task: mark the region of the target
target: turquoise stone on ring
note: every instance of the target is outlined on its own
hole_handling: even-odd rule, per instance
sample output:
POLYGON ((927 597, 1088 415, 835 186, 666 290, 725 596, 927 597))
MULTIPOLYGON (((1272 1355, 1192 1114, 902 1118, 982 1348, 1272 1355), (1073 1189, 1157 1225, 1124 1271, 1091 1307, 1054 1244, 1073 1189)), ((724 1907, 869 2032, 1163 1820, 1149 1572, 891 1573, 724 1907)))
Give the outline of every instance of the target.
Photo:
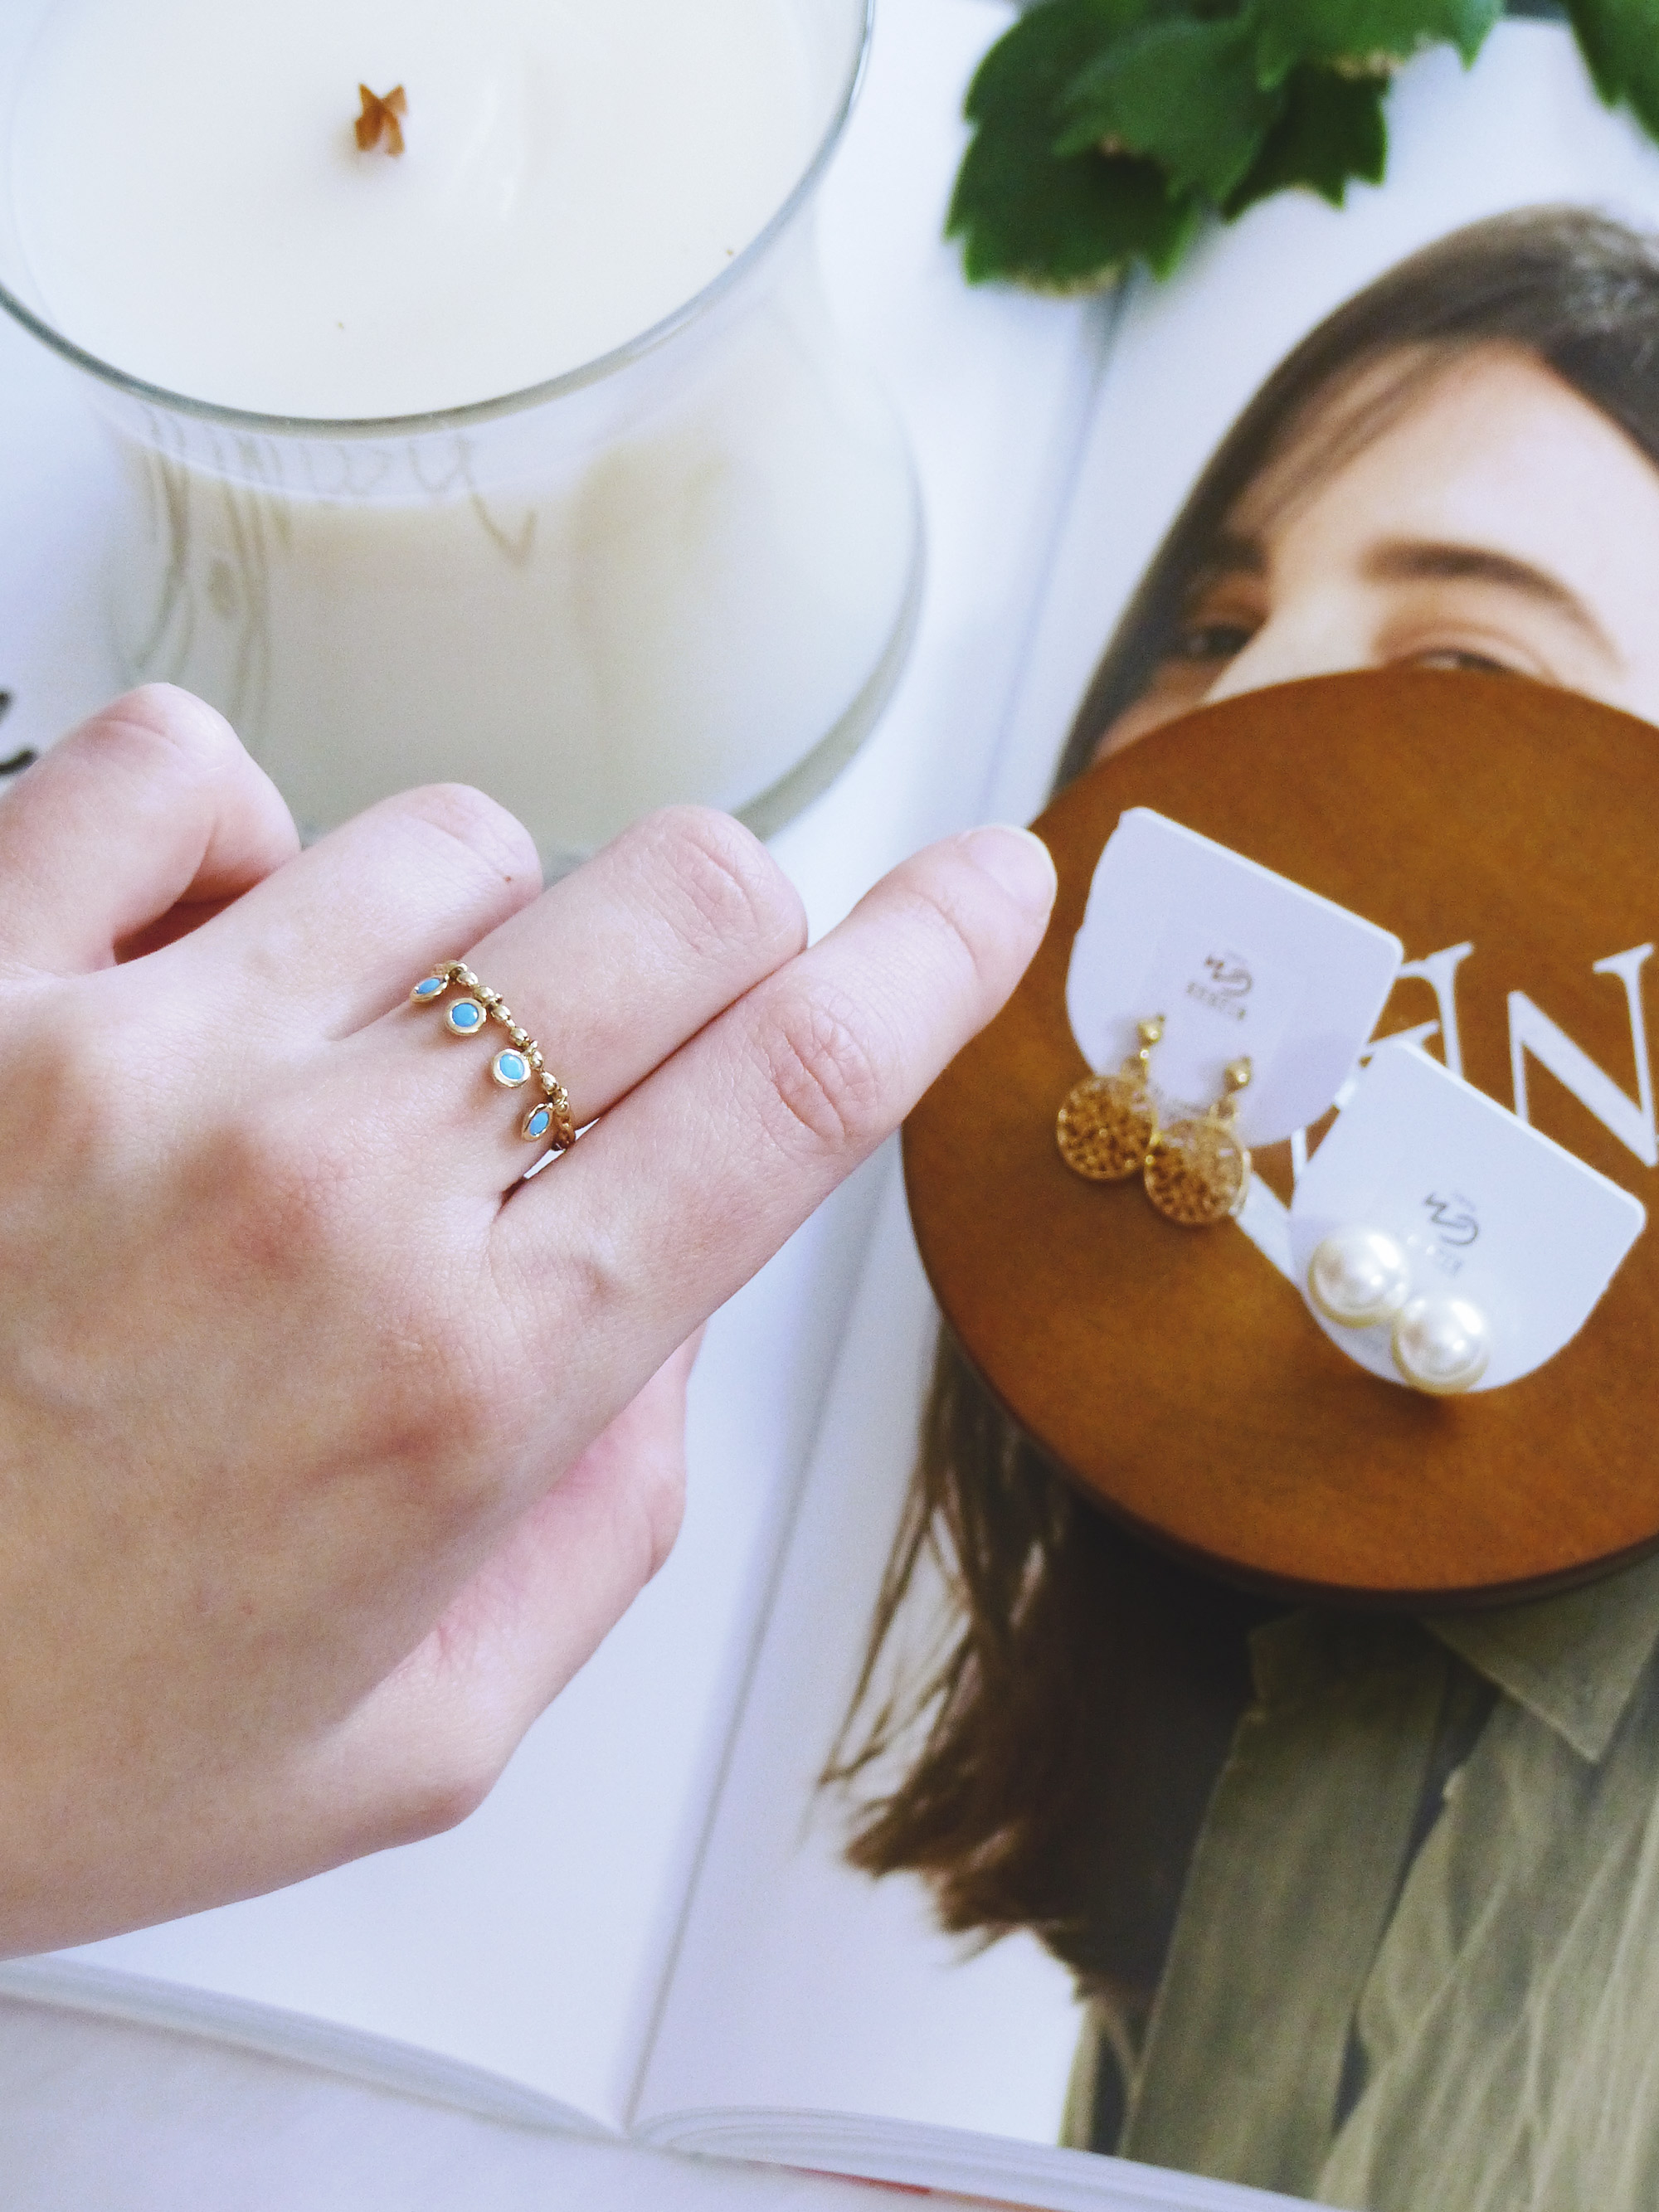
POLYGON ((488 1018, 485 1008, 477 999, 464 996, 447 1007, 445 1018, 447 1026, 457 1036, 470 1036, 477 1033, 485 1026, 488 1018))
POLYGON ((510 1046, 498 1052, 491 1064, 491 1073, 496 1083, 506 1088, 518 1087, 528 1079, 532 1072, 530 1062, 525 1053, 510 1046))
POLYGON ((553 1119, 552 1109, 550 1104, 543 1103, 533 1107, 526 1114, 521 1123, 521 1134, 526 1139, 533 1140, 545 1137, 551 1128, 553 1119))
POLYGON ((434 974, 423 979, 416 985, 410 994, 411 1001, 417 1004, 429 1003, 441 996, 448 986, 448 978, 434 974))

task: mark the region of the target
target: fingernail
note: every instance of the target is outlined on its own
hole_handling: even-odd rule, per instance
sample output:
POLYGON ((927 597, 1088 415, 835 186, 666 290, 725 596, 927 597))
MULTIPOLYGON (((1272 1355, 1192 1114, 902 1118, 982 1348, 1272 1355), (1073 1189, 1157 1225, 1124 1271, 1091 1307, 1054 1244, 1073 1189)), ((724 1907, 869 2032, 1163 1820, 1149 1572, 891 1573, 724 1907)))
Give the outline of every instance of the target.
POLYGON ((968 832, 960 842, 974 863, 994 879, 1024 910, 1034 916, 1046 916, 1053 906, 1058 883, 1054 863, 1046 844, 1030 830, 1012 825, 992 825, 968 832))

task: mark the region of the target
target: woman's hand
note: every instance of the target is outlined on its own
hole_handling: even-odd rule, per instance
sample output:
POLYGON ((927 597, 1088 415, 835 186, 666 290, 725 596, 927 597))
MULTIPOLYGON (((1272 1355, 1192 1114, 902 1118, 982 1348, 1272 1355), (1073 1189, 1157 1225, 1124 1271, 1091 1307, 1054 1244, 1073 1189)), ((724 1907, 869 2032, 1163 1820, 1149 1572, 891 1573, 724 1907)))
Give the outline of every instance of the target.
POLYGON ((122 700, 27 771, 0 807, 0 1951, 47 1948, 250 1894, 453 1823, 480 1801, 523 1733, 663 1560, 678 1524, 687 1340, 876 1144, 1014 985, 1045 926, 1054 877, 1034 839, 977 831, 908 861, 810 951, 795 895, 759 844, 726 817, 689 809, 653 817, 545 894, 528 836, 479 793, 442 787, 389 800, 301 854, 282 801, 216 714, 161 687, 122 700), (447 957, 465 957, 539 1041, 591 1133, 526 1184, 523 1103, 486 1079, 499 1036, 459 1042, 409 988, 447 957))

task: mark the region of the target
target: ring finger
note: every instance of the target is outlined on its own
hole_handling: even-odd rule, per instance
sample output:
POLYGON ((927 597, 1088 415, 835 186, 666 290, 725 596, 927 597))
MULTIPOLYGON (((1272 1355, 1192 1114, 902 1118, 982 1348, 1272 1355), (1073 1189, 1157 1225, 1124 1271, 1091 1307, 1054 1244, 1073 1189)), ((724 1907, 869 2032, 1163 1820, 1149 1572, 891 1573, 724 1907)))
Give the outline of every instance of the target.
POLYGON ((556 1133, 527 1120, 545 1102, 526 1044, 520 1048, 504 1026, 507 1014, 539 1048, 546 1068, 565 1089, 576 1127, 606 1109, 728 1006, 800 950, 805 929, 798 895, 757 840, 726 816, 683 807, 649 817, 471 947, 453 954, 500 1002, 463 1033, 459 1003, 473 994, 456 981, 425 1005, 406 999, 337 1049, 340 1079, 398 1095, 401 1156, 407 1161, 409 1137, 441 1154, 451 1188, 459 1158, 466 1186, 498 1194, 518 1180, 556 1133))

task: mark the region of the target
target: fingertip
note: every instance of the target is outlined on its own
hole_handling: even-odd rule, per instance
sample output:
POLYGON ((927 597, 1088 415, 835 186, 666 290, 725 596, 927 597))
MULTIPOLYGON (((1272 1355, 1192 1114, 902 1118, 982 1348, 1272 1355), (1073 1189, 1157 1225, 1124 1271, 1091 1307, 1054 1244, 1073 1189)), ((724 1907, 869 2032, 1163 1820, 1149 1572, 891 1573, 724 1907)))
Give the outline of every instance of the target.
POLYGON ((959 848, 980 871, 989 877, 1029 917, 1045 925, 1057 895, 1058 879, 1054 860, 1046 844, 1033 830, 1013 824, 992 824, 969 830, 957 841, 959 848))

